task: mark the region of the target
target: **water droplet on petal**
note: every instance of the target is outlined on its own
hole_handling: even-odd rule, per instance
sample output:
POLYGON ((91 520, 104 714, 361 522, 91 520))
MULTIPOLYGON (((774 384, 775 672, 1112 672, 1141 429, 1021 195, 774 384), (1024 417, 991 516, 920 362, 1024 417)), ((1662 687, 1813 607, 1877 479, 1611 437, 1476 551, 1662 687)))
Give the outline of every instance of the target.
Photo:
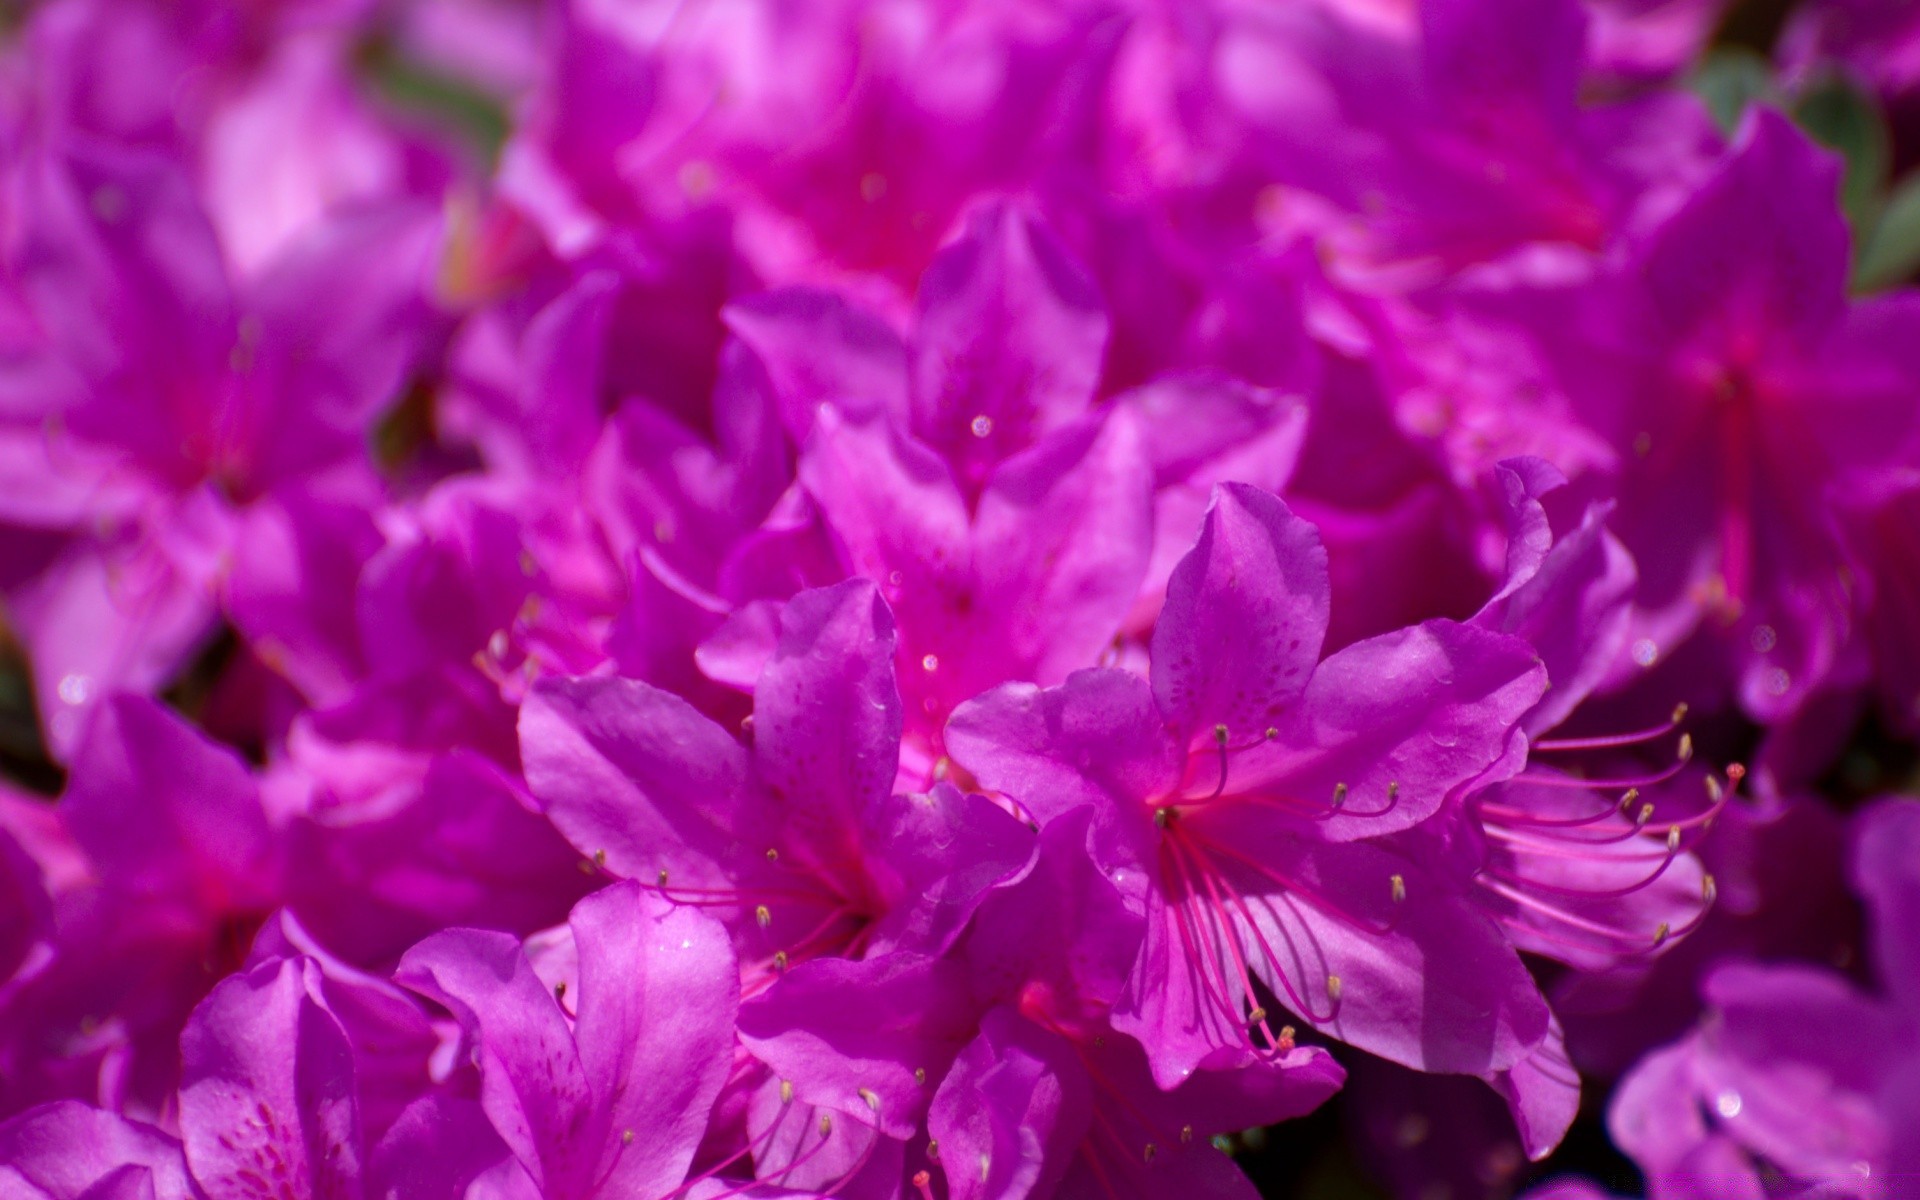
POLYGON ((939 660, 937 656, 933 654, 926 654, 921 661, 924 670, 931 672, 936 671, 939 665, 939 660))
POLYGON ((86 703, 93 694, 93 683, 89 676, 82 674, 68 674, 61 678, 55 689, 59 697, 66 704, 78 706, 86 703))
POLYGON ((1730 1119, 1737 1117, 1743 1109, 1743 1100, 1738 1092, 1731 1090, 1722 1091, 1716 1098, 1715 1103, 1716 1110, 1723 1119, 1730 1119))
POLYGON ((984 439, 992 433, 994 423, 991 417, 984 415, 977 415, 972 420, 970 426, 971 431, 975 437, 984 439))
POLYGON ((1764 685, 1769 695, 1776 696, 1784 695, 1789 689, 1791 685, 1791 678, 1788 672, 1781 668, 1774 668, 1766 673, 1764 680, 1764 685))
POLYGON ((1777 644, 1777 634, 1775 629, 1769 625, 1762 624, 1755 627, 1751 632, 1750 641, 1753 650, 1757 653, 1765 654, 1773 650, 1777 644))
POLYGON ((1641 667, 1651 667, 1657 659, 1659 654, 1658 647, 1651 639, 1641 638, 1634 642, 1631 649, 1633 661, 1641 667))

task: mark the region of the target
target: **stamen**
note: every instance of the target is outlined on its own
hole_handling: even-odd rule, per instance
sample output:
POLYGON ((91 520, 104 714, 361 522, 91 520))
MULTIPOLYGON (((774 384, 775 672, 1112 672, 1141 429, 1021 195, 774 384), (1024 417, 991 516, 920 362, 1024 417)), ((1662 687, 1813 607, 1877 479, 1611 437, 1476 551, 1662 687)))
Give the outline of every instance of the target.
POLYGON ((1666 735, 1679 727, 1687 715, 1688 707, 1684 702, 1676 706, 1667 722, 1645 729, 1624 734, 1583 738, 1536 739, 1531 746, 1532 750, 1547 752, 1597 750, 1620 748, 1642 744, 1666 735))

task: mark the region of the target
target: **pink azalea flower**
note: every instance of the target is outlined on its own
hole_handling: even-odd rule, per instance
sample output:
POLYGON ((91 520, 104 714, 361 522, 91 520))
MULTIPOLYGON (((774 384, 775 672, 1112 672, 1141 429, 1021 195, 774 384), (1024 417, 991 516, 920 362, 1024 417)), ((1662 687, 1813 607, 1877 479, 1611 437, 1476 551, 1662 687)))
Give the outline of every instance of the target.
POLYGON ((1308 1024, 1381 1055, 1429 1070, 1479 1072, 1513 1067, 1546 1035, 1547 1009, 1510 946, 1491 923, 1423 866, 1376 840, 1432 816, 1458 788, 1519 766, 1518 720, 1540 697, 1545 675, 1524 643, 1441 621, 1359 643, 1319 661, 1328 612, 1325 561, 1312 528, 1264 493, 1232 485, 1220 489, 1198 545, 1175 571, 1154 640, 1152 684, 1117 669, 1078 672, 1056 689, 1010 684, 957 710, 946 737, 959 765, 1043 823, 1082 803, 1095 806, 1095 859, 1147 921, 1146 940, 1114 1022, 1148 1046, 1156 1080, 1173 1087, 1200 1067, 1241 1063, 1284 1051, 1260 988, 1308 1024))

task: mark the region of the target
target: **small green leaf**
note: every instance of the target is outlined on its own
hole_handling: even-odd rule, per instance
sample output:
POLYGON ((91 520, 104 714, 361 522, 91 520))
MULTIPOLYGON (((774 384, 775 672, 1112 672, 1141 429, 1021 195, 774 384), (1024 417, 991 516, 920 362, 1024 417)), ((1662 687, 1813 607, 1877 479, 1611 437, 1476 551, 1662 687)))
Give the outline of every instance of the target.
POLYGON ((1888 197, 1870 233, 1862 239, 1853 282, 1857 291, 1867 292, 1880 290, 1902 283, 1920 269, 1920 170, 1907 175, 1888 197))
POLYGON ((1874 98, 1842 78, 1835 77, 1821 81, 1799 94, 1792 113, 1803 129, 1817 141, 1841 154, 1845 165, 1841 202, 1859 241, 1874 222, 1891 166, 1891 139, 1885 120, 1874 98))
POLYGON ((1777 102, 1777 95, 1768 61, 1752 50, 1734 47, 1721 47, 1710 52, 1691 77, 1689 85, 1703 100, 1721 131, 1731 137, 1747 108, 1755 104, 1777 102))

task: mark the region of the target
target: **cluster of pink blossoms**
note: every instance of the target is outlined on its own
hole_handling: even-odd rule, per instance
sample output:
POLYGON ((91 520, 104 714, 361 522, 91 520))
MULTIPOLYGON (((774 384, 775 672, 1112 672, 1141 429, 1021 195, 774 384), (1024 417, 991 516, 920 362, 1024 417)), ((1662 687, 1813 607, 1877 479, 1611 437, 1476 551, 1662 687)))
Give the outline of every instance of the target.
POLYGON ((776 1200, 1145 1200, 1267 1196, 1920 1197, 1920 802, 1897 794, 1920 734, 1920 289, 1920 8, 1901 0, 56 0, 52 0, 0 12, 0 1190, 5 1200, 776 1200))

